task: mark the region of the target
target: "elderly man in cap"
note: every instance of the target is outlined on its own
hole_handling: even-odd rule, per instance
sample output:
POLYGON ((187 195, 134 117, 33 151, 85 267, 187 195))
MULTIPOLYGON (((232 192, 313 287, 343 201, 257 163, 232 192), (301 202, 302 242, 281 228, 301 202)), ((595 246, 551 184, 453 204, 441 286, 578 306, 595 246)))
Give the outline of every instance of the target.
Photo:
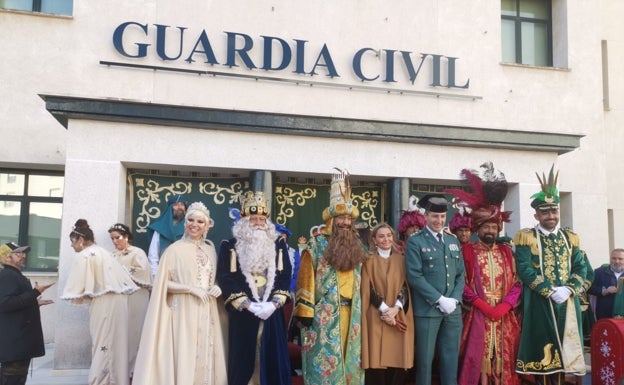
POLYGON ((172 195, 168 200, 168 205, 163 215, 156 221, 148 226, 148 230, 152 233, 148 253, 148 259, 150 266, 152 277, 156 276, 160 259, 165 249, 171 244, 180 239, 184 233, 184 220, 188 203, 183 195, 172 195))
POLYGON ((218 260, 217 279, 222 290, 229 321, 229 344, 227 374, 229 385, 285 385, 291 383, 291 373, 287 345, 286 326, 282 307, 291 297, 289 288, 292 276, 292 268, 285 240, 279 236, 275 226, 269 219, 269 206, 263 192, 248 192, 241 199, 240 219, 232 227, 233 239, 222 242, 218 260))
POLYGON ((579 246, 580 242, 578 235, 568 230, 564 230, 559 227, 559 194, 556 186, 558 174, 556 176, 552 166, 548 177, 538 178, 542 190, 533 195, 531 205, 535 210, 534 218, 539 222, 535 227, 520 230, 515 236, 517 274, 523 285, 523 307, 522 332, 516 366, 517 373, 535 375, 537 384, 565 384, 565 373, 583 377, 586 371, 583 353, 582 320, 578 294, 583 288, 583 282, 586 275, 586 266, 579 246))
POLYGON ((348 173, 339 170, 337 174, 332 175, 329 206, 322 212, 326 225, 322 233, 310 239, 307 248, 302 252, 294 314, 302 325, 303 378, 306 385, 332 384, 337 385, 364 385, 364 371, 361 367, 361 320, 362 308, 360 291, 362 263, 366 255, 353 222, 359 216, 359 211, 352 201, 348 173))
POLYGON ((0 272, 0 385, 22 385, 26 383, 28 368, 33 357, 42 357, 45 353, 39 307, 53 302, 50 300, 45 300, 38 298, 46 289, 54 284, 40 285, 37 281, 33 289, 30 282, 21 272, 25 265, 26 253, 30 250, 30 246, 20 246, 12 242, 0 246, 0 261, 4 267, 0 272))
POLYGON ((425 209, 426 227, 418 233, 408 238, 405 254, 408 280, 411 288, 416 329, 416 384, 431 384, 432 376, 432 363, 436 346, 439 356, 441 385, 456 385, 460 339, 462 330, 461 306, 459 306, 464 288, 464 264, 459 243, 455 237, 443 231, 449 204, 442 194, 430 194, 422 197, 419 202, 419 206, 425 209))

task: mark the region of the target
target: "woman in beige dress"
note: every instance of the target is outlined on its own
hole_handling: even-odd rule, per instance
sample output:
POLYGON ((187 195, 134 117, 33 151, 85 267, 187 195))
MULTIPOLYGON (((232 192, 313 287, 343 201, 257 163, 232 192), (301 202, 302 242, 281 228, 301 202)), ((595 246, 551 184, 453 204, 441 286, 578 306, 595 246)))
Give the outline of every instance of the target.
POLYGON ((185 231, 183 237, 168 247, 162 255, 155 280, 142 335, 134 373, 133 385, 227 385, 227 380, 223 336, 220 323, 217 299, 221 294, 221 289, 215 284, 216 266, 216 252, 213 244, 206 237, 207 232, 214 225, 208 210, 201 202, 195 202, 188 207, 185 219, 185 231))
POLYGON ((71 247, 78 253, 74 258, 61 299, 68 300, 75 304, 89 304, 89 328, 92 340, 92 360, 88 378, 89 385, 128 385, 130 381, 128 366, 128 295, 138 290, 129 273, 103 248, 95 244, 93 232, 85 219, 78 219, 70 235, 71 247))
POLYGON ((128 319, 129 339, 128 341, 129 377, 132 378, 143 325, 149 302, 149 292, 152 286, 152 278, 150 272, 150 266, 145 252, 140 248, 131 245, 133 236, 129 227, 121 223, 117 223, 110 227, 108 231, 112 242, 115 248, 111 253, 114 258, 126 269, 131 276, 134 282, 140 289, 128 297, 128 319))

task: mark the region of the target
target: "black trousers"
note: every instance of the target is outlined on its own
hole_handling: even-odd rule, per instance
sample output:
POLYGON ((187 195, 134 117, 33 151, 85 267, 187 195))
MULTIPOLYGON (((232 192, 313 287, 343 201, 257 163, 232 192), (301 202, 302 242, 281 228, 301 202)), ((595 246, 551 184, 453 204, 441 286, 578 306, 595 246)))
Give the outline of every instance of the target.
POLYGON ((5 362, 0 363, 0 385, 25 385, 26 383, 28 371, 30 364, 31 359, 24 360, 5 362))
POLYGON ((389 368, 385 369, 365 369, 365 385, 404 385, 406 381, 406 375, 407 371, 402 368, 389 368))

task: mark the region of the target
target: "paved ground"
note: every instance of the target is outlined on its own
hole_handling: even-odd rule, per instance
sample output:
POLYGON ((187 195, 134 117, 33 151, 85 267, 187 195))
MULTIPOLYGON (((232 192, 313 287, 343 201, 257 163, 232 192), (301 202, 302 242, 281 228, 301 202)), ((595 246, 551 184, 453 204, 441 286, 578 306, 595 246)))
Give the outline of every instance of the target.
POLYGON ((57 385, 61 384, 66 385, 88 385, 88 369, 79 370, 63 371, 53 370, 54 354, 54 344, 46 344, 46 355, 43 357, 34 358, 32 362, 32 368, 26 383, 28 385, 57 385))
MULTIPOLYGON (((27 385, 88 385, 88 369, 81 370, 63 371, 53 370, 54 352, 54 344, 46 344, 46 356, 33 359, 33 367, 27 381, 27 385)), ((589 372, 583 379, 583 385, 591 385, 591 375, 589 372)), ((590 364, 590 357, 586 354, 586 362, 590 364)))

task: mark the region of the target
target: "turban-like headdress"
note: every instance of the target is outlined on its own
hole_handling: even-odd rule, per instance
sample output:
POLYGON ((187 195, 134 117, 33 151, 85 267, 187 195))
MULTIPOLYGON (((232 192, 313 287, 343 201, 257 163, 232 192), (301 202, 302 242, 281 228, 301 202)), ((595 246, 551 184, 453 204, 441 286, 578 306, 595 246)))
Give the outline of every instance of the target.
POLYGON ((502 211, 501 207, 508 191, 508 185, 503 173, 494 169, 492 162, 486 162, 480 166, 481 172, 474 170, 462 169, 461 175, 467 185, 469 191, 454 189, 445 190, 445 192, 452 194, 459 200, 461 205, 471 209, 470 215, 472 222, 472 231, 475 232, 483 224, 489 222, 497 223, 499 231, 502 230, 502 226, 503 222, 510 222, 511 211, 502 211))

